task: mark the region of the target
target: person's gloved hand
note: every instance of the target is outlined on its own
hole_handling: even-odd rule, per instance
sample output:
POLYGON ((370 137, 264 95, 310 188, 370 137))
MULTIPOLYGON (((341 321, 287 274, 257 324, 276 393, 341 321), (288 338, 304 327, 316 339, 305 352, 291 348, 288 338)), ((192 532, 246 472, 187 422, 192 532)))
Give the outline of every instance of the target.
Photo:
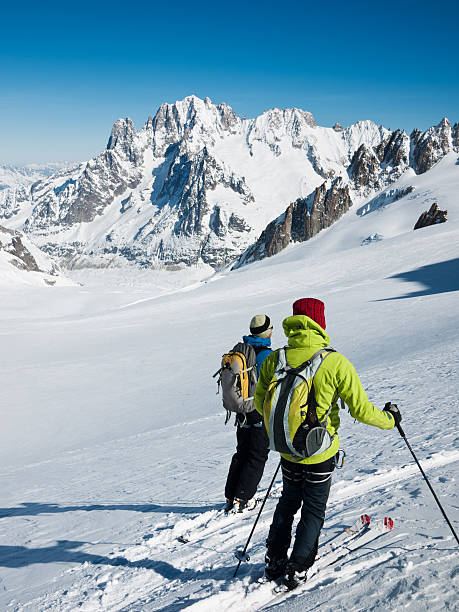
POLYGON ((402 417, 397 405, 390 402, 387 402, 384 407, 384 411, 389 412, 393 417, 395 421, 395 425, 397 426, 401 423, 402 417))

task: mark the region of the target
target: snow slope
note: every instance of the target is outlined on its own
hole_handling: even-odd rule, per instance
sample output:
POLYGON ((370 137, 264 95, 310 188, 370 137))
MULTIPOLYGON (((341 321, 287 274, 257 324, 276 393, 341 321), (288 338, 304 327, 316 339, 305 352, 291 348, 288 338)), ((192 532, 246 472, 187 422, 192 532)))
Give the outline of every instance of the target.
MULTIPOLYGON (((251 558, 234 581, 234 549, 243 546, 255 515, 223 517, 220 512, 224 483, 235 440, 234 427, 223 425, 224 416, 212 377, 222 353, 243 334, 253 313, 266 312, 275 320, 273 346, 284 344, 280 321, 291 312, 291 303, 300 296, 313 295, 326 301, 327 330, 334 346, 353 361, 372 401, 381 408, 389 399, 401 406, 404 429, 452 521, 458 526, 459 512, 456 500, 459 452, 457 444, 457 403, 459 343, 459 208, 456 197, 459 169, 450 157, 417 179, 415 193, 362 217, 354 210, 309 242, 290 247, 277 256, 227 274, 213 275, 207 282, 178 286, 176 278, 92 271, 85 286, 45 288, 18 287, 2 293, 0 325, 2 344, 0 414, 0 609, 9 611, 63 610, 255 610, 270 598, 269 587, 254 584, 263 569, 264 543, 281 484, 277 482, 265 508, 250 547, 251 558), (448 223, 411 232, 418 211, 427 209, 433 198, 448 211, 448 223), (360 240, 376 231, 385 238, 360 247, 360 240), (176 541, 179 535, 188 535, 188 545, 176 541)), ((323 543, 364 511, 376 518, 390 515, 396 521, 394 532, 312 578, 303 589, 275 607, 280 610, 453 610, 457 604, 458 548, 398 433, 361 425, 343 413, 340 434, 347 456, 344 469, 336 472, 322 538, 323 543)), ((263 495, 278 461, 272 452, 259 491, 263 495)))

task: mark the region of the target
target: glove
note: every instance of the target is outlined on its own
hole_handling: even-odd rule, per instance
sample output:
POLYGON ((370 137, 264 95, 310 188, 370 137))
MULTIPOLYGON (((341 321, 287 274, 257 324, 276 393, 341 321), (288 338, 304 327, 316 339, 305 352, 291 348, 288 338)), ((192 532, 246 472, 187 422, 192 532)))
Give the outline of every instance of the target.
POLYGON ((387 402, 384 407, 384 411, 389 412, 392 416, 394 418, 395 424, 397 427, 399 425, 402 419, 402 417, 397 405, 390 402, 387 402))

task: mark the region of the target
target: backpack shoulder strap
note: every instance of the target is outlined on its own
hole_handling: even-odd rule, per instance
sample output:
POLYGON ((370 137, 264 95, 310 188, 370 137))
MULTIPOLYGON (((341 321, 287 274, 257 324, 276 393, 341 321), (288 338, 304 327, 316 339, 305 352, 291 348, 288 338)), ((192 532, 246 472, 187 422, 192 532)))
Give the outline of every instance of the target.
POLYGON ((285 371, 290 368, 290 367, 287 360, 286 353, 286 348, 288 347, 283 347, 278 350, 278 358, 275 373, 276 375, 281 373, 285 371))
MULTIPOLYGON (((314 403, 315 401, 315 394, 313 385, 315 376, 320 367, 327 357, 332 353, 336 353, 337 351, 330 347, 326 347, 328 348, 322 349, 315 354, 312 359, 322 353, 320 361, 319 360, 316 368, 312 377, 311 389, 314 403), (325 352, 325 355, 322 354, 325 352)), ((318 422, 322 425, 320 426, 326 427, 328 417, 335 403, 335 399, 333 399, 329 408, 326 413, 322 422, 318 422)))

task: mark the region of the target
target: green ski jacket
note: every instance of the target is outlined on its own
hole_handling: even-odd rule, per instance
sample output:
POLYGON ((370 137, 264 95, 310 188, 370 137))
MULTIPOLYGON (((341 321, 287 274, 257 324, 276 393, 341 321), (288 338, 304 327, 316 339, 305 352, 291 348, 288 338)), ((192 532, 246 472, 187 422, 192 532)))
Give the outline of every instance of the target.
MULTIPOLYGON (((390 413, 379 410, 369 401, 366 393, 353 366, 348 359, 339 353, 333 352, 326 357, 316 374, 313 383, 317 405, 317 413, 319 420, 323 420, 333 402, 333 407, 329 415, 327 429, 334 438, 331 447, 319 454, 299 461, 304 464, 315 464, 323 462, 336 454, 341 446, 337 432, 340 424, 338 397, 348 405, 351 416, 363 423, 385 429, 392 429, 396 423, 390 413)), ((290 366, 297 367, 306 361, 319 350, 329 346, 329 336, 314 320, 304 315, 297 315, 286 318, 283 322, 283 328, 288 341, 286 356, 290 366)), ((266 392, 276 370, 279 348, 266 358, 261 366, 259 378, 254 397, 254 404, 257 411, 263 416, 268 433, 267 414, 269 407, 264 412, 264 403, 266 392)), ((292 456, 281 454, 286 459, 292 461, 292 456)))

